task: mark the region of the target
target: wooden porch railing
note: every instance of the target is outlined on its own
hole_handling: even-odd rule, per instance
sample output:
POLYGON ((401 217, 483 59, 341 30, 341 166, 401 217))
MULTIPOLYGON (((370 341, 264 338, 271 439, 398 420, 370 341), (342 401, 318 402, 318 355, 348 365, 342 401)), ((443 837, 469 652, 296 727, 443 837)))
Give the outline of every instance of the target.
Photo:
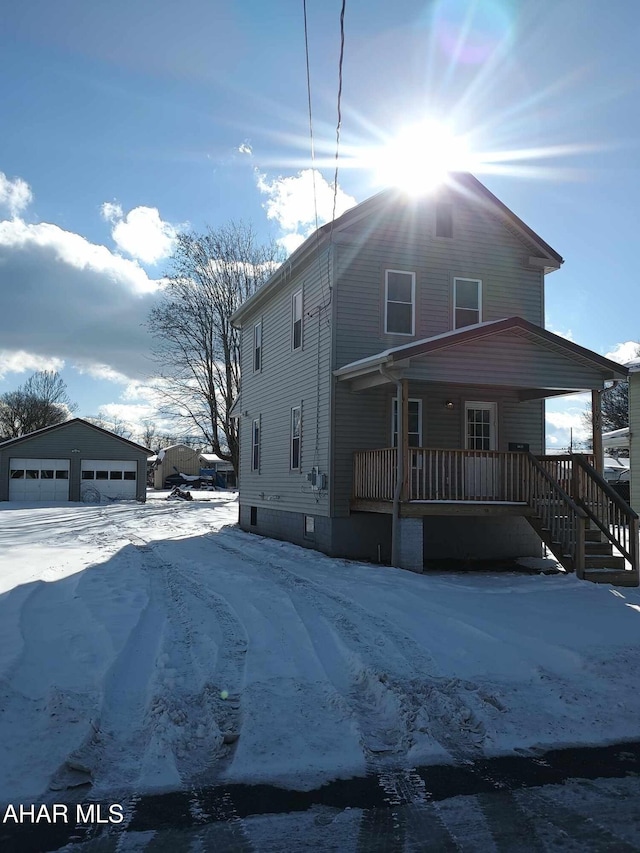
POLYGON ((530 477, 528 495, 528 502, 535 512, 535 518, 530 520, 545 543, 564 567, 570 571, 575 571, 579 578, 584 578, 585 560, 585 535, 587 514, 562 487, 539 460, 531 454, 526 454, 530 465, 530 477))
POLYGON ((582 454, 574 454, 572 472, 572 492, 576 500, 606 537, 631 565, 632 570, 637 570, 639 565, 638 516, 635 512, 589 463, 582 454))
MULTIPOLYGON (((410 448, 407 455, 403 500, 488 501, 527 502, 527 489, 529 466, 527 453, 410 448)), ((393 500, 396 478, 397 448, 385 448, 356 452, 354 456, 354 478, 353 495, 355 499, 372 500, 393 500)))
POLYGON ((354 498, 370 500, 393 500, 396 481, 396 472, 397 452, 396 448, 373 449, 354 453, 354 473, 353 494, 354 498))

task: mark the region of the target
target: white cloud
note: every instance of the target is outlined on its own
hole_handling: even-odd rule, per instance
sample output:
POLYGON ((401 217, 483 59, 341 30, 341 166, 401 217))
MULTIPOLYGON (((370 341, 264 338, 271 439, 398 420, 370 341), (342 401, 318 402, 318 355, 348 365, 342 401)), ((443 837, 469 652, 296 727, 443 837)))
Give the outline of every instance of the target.
POLYGON ((161 260, 170 256, 174 249, 178 230, 175 226, 161 219, 158 209, 144 206, 135 207, 125 215, 119 203, 105 202, 101 208, 102 217, 112 224, 112 237, 119 249, 146 264, 154 264, 161 260))
MULTIPOLYGON (((588 394, 572 395, 571 404, 563 410, 547 410, 545 418, 546 422, 546 446, 566 450, 572 442, 575 450, 578 445, 591 442, 591 431, 585 417, 585 413, 590 398, 588 394)), ((556 401, 555 405, 562 405, 556 401)), ((548 406, 554 404, 550 402, 548 406)))
POLYGON ((625 364, 632 361, 637 361, 640 355, 640 343, 632 341, 628 341, 616 345, 613 350, 605 354, 605 357, 622 364, 625 364))
POLYGON ((122 219, 124 215, 122 207, 117 203, 105 202, 101 207, 101 214, 105 220, 115 224, 118 220, 122 219))
POLYGON ((28 184, 21 178, 10 179, 2 172, 0 172, 0 205, 8 210, 10 217, 17 216, 25 210, 32 200, 32 192, 28 184))
MULTIPOLYGON (((106 247, 91 243, 83 237, 48 223, 27 224, 17 219, 0 222, 0 263, 3 281, 11 285, 3 287, 3 310, 0 314, 0 342, 15 364, 26 363, 19 354, 24 352, 48 365, 52 359, 80 365, 97 365, 96 370, 104 370, 104 366, 118 374, 129 377, 144 376, 150 368, 145 354, 150 350, 151 340, 146 328, 148 314, 155 300, 154 294, 158 286, 137 263, 110 252, 106 247)), ((41 363, 32 361, 29 370, 41 363)))
POLYGON ((575 338, 571 329, 563 330, 558 329, 554 327, 552 323, 547 320, 545 328, 549 331, 563 338, 572 342, 575 342, 575 338))
POLYGON ((8 373, 14 373, 35 372, 44 370, 53 371, 61 371, 64 367, 65 363, 63 359, 52 357, 39 355, 23 350, 17 350, 13 351, 5 350, 0 350, 0 379, 4 379, 8 373))
MULTIPOLYGON (((292 246, 296 248, 315 229, 317 212, 318 226, 330 221, 333 215, 334 195, 333 186, 316 170, 306 169, 293 176, 270 179, 265 175, 256 170, 256 178, 258 189, 268 198, 264 205, 268 218, 277 222, 284 234, 279 242, 289 251, 292 246), (315 206, 314 203, 314 182, 315 184, 315 206)), ((358 202, 338 187, 336 195, 335 216, 339 216, 358 202)))
POLYGON ((250 144, 244 141, 238 148, 238 152, 242 154, 252 155, 253 150, 250 144))
POLYGON ((88 375, 95 379, 108 381, 120 384, 126 384, 130 381, 128 376, 120 372, 105 364, 95 363, 77 363, 72 366, 80 373, 88 375))

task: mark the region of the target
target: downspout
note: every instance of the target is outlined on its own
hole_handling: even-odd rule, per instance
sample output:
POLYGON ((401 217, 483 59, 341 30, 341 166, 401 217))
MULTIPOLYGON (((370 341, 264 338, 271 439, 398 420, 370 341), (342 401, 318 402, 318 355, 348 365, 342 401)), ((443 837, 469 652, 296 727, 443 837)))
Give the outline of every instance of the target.
POLYGON ((397 407, 397 453, 396 482, 394 492, 392 511, 391 563, 395 568, 399 566, 400 539, 399 534, 399 517, 400 501, 404 478, 404 456, 402 444, 403 429, 402 380, 395 377, 380 364, 379 371, 389 382, 396 384, 397 407))

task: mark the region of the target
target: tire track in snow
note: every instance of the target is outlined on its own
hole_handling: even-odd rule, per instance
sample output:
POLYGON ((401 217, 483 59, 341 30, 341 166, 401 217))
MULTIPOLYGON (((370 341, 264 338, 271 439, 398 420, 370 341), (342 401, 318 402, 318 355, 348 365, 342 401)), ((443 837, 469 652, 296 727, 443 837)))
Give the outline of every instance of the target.
POLYGON ((285 590, 301 614, 321 662, 327 662, 328 675, 335 671, 336 659, 327 661, 327 651, 335 642, 332 638, 332 630, 319 630, 315 614, 321 614, 327 625, 335 629, 341 641, 355 656, 359 672, 352 669, 349 674, 350 688, 346 696, 344 680, 334 685, 353 707, 364 733, 370 732, 369 744, 365 733, 364 745, 372 754, 391 753, 399 757, 410 747, 413 726, 427 727, 429 732, 453 757, 464 760, 479 752, 485 731, 463 694, 476 686, 460 680, 438 677, 435 661, 417 642, 398 631, 393 623, 367 610, 357 603, 331 591, 285 567, 283 563, 295 564, 294 560, 278 553, 276 562, 261 549, 243 541, 241 550, 221 540, 219 534, 210 539, 219 547, 240 559, 249 561, 285 590), (377 698, 376 707, 396 707, 405 724, 394 733, 397 745, 377 743, 375 733, 388 731, 390 721, 383 715, 376 723, 373 703, 377 698), (405 677, 401 680, 387 676, 391 654, 404 669, 405 677), (364 640, 373 626, 377 633, 370 641, 364 640))
MULTIPOLYGON (((285 590, 307 631, 318 659, 329 679, 354 715, 358 726, 368 774, 376 778, 389 805, 389 810, 370 809, 363 812, 357 848, 363 852, 379 849, 404 850, 408 831, 415 841, 416 833, 437 842, 437 849, 449 852, 459 849, 438 812, 429 801, 422 779, 412 770, 400 766, 412 744, 412 728, 425 702, 438 711, 434 726, 433 714, 429 720, 430 733, 457 758, 468 756, 469 742, 461 747, 460 738, 452 739, 446 726, 457 711, 464 720, 473 720, 472 712, 456 695, 457 683, 434 676, 435 662, 416 642, 398 632, 392 624, 356 604, 285 568, 281 562, 294 562, 279 554, 277 564, 253 546, 237 549, 221 541, 219 535, 211 539, 217 547, 256 566, 285 590), (417 661, 423 676, 402 682, 387 677, 388 652, 381 650, 387 636, 405 663, 417 661), (356 613, 365 624, 370 622, 380 633, 379 644, 363 643, 362 625, 344 612, 356 613), (333 635, 332 627, 337 629, 341 641, 355 656, 355 668, 347 665, 333 635), (325 626, 320 626, 317 617, 320 612, 325 626), (336 619, 336 604, 341 614, 336 619)), ((472 739, 471 749, 478 749, 478 742, 472 739)))
POLYGON ((99 790, 106 787, 130 790, 137 786, 140 766, 153 733, 147 725, 147 708, 150 689, 155 672, 155 665, 165 626, 166 616, 153 576, 146 571, 143 562, 140 567, 149 579, 149 597, 126 641, 110 667, 104 681, 104 689, 97 718, 92 724, 93 732, 79 749, 70 754, 54 776, 53 785, 63 785, 69 769, 79 768, 93 778, 99 790))
POLYGON ((149 542, 136 535, 129 535, 130 540, 138 547, 151 572, 161 575, 167 603, 167 627, 162 649, 157 661, 158 683, 148 711, 148 728, 155 732, 157 753, 168 748, 183 785, 211 784, 232 760, 235 748, 233 737, 240 731, 241 709, 240 700, 248 641, 243 627, 234 611, 222 597, 194 582, 192 578, 162 554, 173 545, 160 542, 149 542), (194 619, 194 600, 206 611, 201 620, 194 619))
MULTIPOLYGON (((186 683, 195 684, 193 676, 198 672, 204 683, 198 695, 189 694, 170 685, 168 690, 159 691, 150 712, 152 729, 164 729, 161 739, 172 750, 183 788, 191 789, 190 813, 197 822, 207 823, 211 817, 200 801, 197 790, 199 786, 211 785, 225 770, 234 758, 237 740, 226 741, 225 735, 238 735, 242 724, 241 699, 248 639, 235 612, 222 597, 194 582, 190 576, 162 556, 163 542, 148 543, 136 536, 131 538, 149 560, 162 569, 169 600, 167 640, 172 669, 191 674, 186 683), (215 618, 211 627, 218 636, 214 667, 208 650, 193 634, 194 614, 185 592, 199 603, 215 618), (167 718, 172 725, 166 726, 167 718)), ((221 817, 228 825, 227 833, 233 850, 248 851, 253 849, 230 796, 226 794, 214 804, 218 821, 221 817)))

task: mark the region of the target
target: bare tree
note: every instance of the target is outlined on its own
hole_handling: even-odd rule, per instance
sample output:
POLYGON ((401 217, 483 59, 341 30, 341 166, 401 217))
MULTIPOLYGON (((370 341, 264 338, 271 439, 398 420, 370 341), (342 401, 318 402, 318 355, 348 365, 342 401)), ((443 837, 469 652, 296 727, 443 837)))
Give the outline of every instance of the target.
POLYGON ((623 428, 629 426, 629 412, 628 408, 629 392, 629 384, 627 380, 619 383, 603 392, 601 396, 602 427, 605 432, 623 428))
POLYGON ((96 416, 87 416, 85 420, 101 428, 109 431, 120 437, 131 440, 134 432, 128 423, 116 415, 110 415, 101 409, 96 416))
POLYGON ((239 390, 240 370, 240 348, 239 331, 231 326, 230 316, 266 280, 282 259, 281 250, 274 244, 260 245, 252 228, 242 223, 231 223, 218 229, 209 229, 203 234, 180 234, 159 303, 149 315, 149 329, 157 342, 153 356, 160 369, 156 389, 163 398, 163 413, 174 418, 185 434, 196 431, 219 458, 230 461, 238 470, 238 441, 237 424, 229 415, 239 390))
POLYGON ((152 449, 152 444, 157 441, 157 436, 156 423, 149 421, 143 421, 143 430, 140 436, 140 439, 143 446, 152 449))
POLYGON ((69 398, 66 385, 56 371, 39 371, 32 375, 23 385, 13 392, 8 392, 0 396, 0 436, 6 439, 19 437, 48 426, 52 426, 66 421, 77 407, 69 398))

